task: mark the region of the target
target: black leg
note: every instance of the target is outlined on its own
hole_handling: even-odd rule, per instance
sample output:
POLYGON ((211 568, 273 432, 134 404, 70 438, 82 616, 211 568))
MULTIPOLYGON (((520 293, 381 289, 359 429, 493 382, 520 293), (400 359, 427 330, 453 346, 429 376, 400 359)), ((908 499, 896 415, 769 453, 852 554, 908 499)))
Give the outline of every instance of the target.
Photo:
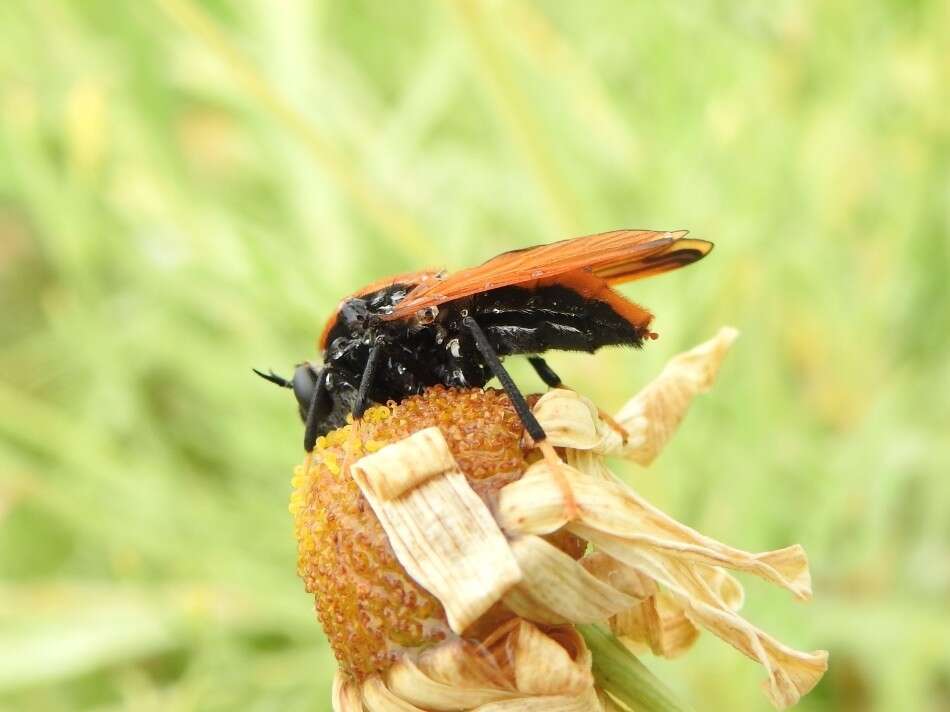
POLYGON ((372 346, 365 365, 356 399, 352 411, 354 419, 358 419, 362 417, 369 404, 369 393, 373 383, 383 350, 382 343, 376 343, 372 346))
POLYGON ((562 382, 559 376, 554 372, 543 358, 539 356, 532 356, 527 359, 543 382, 550 388, 557 388, 561 386, 562 382))
POLYGON ((529 435, 541 452, 548 466, 556 479, 562 494, 565 518, 569 521, 579 517, 579 509, 570 482, 566 467, 557 454, 554 448, 546 439, 546 433, 529 408, 523 396, 505 369, 482 329, 472 317, 466 316, 462 321, 464 327, 468 329, 474 338, 478 349, 494 376, 498 378, 529 435))
POLYGON ((304 447, 306 452, 312 451, 315 445, 317 437, 317 429, 327 414, 330 403, 327 391, 327 380, 329 373, 329 368, 325 366, 320 372, 307 412, 305 420, 304 447))
POLYGON ((546 439, 546 434, 533 414, 523 396, 502 364, 500 359, 488 340, 486 335, 472 317, 467 316, 462 319, 462 323, 474 337, 476 345, 487 365, 493 374, 500 382, 530 437, 538 445, 546 439))
POLYGON ((251 368, 253 372, 262 378, 281 387, 288 388, 292 388, 292 383, 291 381, 276 374, 272 371, 270 371, 266 374, 256 369, 251 368))

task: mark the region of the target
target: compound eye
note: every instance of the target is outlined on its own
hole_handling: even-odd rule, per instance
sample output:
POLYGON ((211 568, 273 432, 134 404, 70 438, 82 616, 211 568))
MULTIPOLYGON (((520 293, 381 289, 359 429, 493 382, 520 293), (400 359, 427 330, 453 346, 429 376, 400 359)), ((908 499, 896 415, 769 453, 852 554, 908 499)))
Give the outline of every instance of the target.
POLYGON ((292 388, 299 407, 301 419, 305 420, 316 386, 320 371, 308 363, 297 366, 292 381, 292 388))

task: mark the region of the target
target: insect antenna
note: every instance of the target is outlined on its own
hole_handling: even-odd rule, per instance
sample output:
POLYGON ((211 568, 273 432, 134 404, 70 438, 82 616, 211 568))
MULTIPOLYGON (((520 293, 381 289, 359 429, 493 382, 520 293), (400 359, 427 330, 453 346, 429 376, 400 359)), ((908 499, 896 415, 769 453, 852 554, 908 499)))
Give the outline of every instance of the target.
POLYGON ((251 369, 255 374, 268 381, 284 388, 293 388, 291 381, 276 374, 271 370, 266 374, 254 368, 251 369))

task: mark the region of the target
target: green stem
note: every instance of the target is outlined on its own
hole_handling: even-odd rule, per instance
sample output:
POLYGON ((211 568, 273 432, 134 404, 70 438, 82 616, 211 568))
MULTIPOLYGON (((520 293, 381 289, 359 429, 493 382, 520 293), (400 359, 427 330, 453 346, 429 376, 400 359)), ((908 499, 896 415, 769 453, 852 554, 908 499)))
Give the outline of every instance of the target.
POLYGON ((597 685, 635 712, 691 712, 691 708, 684 704, 629 651, 624 645, 605 629, 596 625, 578 625, 577 629, 582 635, 592 653, 593 661, 593 672, 597 685))

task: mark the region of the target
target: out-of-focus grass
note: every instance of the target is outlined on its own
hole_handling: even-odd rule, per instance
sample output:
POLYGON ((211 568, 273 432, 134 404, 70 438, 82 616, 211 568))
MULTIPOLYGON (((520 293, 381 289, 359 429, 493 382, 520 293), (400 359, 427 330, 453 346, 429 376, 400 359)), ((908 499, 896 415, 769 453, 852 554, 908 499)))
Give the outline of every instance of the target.
MULTIPOLYGON (((950 245, 950 4, 934 1, 641 4, 626 3, 349 3, 40 0, 0 5, 0 707, 12 710, 325 710, 333 663, 298 579, 286 501, 301 434, 289 396, 250 376, 250 366, 281 369, 314 354, 314 337, 339 296, 384 273, 430 265, 463 266, 508 248, 617 227, 689 228, 719 245, 706 263, 624 291, 655 309, 662 339, 641 353, 551 356, 566 379, 613 409, 672 354, 730 322, 744 331, 715 391, 697 404, 674 445, 650 471, 629 473, 643 493, 691 525, 746 549, 767 549, 800 540, 811 554, 817 599, 805 608, 751 581, 747 615, 792 645, 832 650, 832 669, 801 710, 945 710, 950 708, 950 245)), ((765 710, 758 668, 707 634, 687 658, 652 666, 700 709, 765 710)))

